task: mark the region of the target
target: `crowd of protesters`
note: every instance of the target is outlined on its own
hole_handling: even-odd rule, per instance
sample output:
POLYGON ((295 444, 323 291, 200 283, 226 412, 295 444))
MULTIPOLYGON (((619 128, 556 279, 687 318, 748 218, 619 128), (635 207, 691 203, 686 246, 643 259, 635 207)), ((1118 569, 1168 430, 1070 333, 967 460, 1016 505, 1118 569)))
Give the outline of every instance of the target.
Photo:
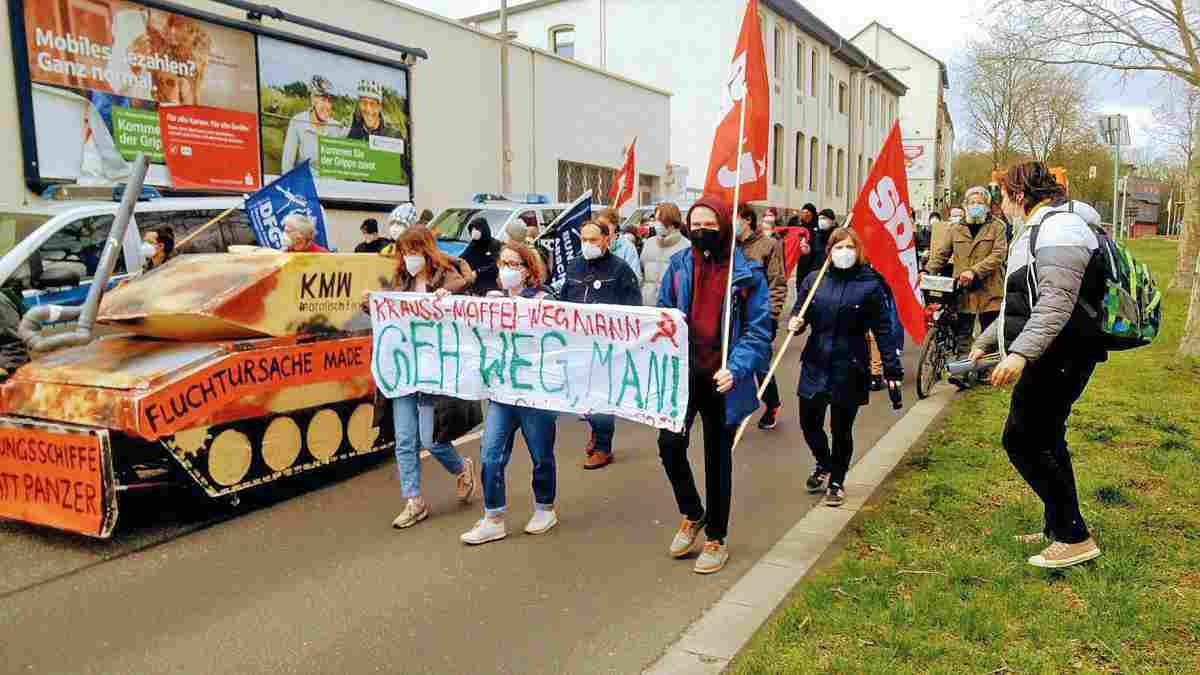
MULTIPOLYGON (((905 342, 891 288, 868 261, 864 243, 854 228, 839 226, 835 212, 808 204, 784 221, 776 209, 735 208, 718 196, 704 195, 683 214, 673 203, 659 204, 649 221, 621 229, 616 211, 601 209, 580 229, 582 255, 568 262, 564 284, 548 288, 548 257, 536 224, 518 223, 506 229, 504 243, 482 218, 468 223, 470 242, 459 259, 439 252, 432 231, 416 221, 414 209, 397 209, 387 225, 394 245, 379 246, 378 222, 363 222, 364 247, 397 259, 391 290, 544 298, 575 303, 675 308, 687 318, 689 343, 689 399, 682 431, 659 430, 659 455, 683 520, 667 548, 673 558, 689 557, 704 534, 693 571, 703 574, 718 572, 727 564, 735 434, 751 414, 763 408, 757 427, 767 432, 777 427, 784 403, 769 371, 780 328, 805 337, 796 389, 796 418, 816 464, 805 485, 835 508, 846 501, 845 477, 854 453, 853 423, 872 390, 897 389, 905 376, 900 358, 905 342), (688 453, 692 426, 698 416, 703 430, 704 497, 699 493, 688 453), (790 316, 783 319, 790 283, 796 292, 790 316)), ((1016 467, 1046 504, 1045 531, 1022 539, 1052 544, 1030 563, 1060 567, 1099 555, 1080 514, 1065 438, 1065 419, 1102 355, 1073 353, 1056 315, 1070 309, 1029 300, 1018 308, 1005 301, 1008 231, 996 214, 991 191, 973 187, 944 223, 933 217, 916 233, 925 275, 950 271, 962 293, 959 317, 960 354, 976 358, 1002 340, 1009 352, 991 377, 994 384, 1018 383, 1003 443, 1016 467), (977 324, 982 334, 971 350, 977 324)), ((466 503, 482 485, 485 515, 460 539, 475 546, 507 537, 505 479, 517 431, 522 432, 533 462, 534 513, 524 532, 539 535, 558 525, 555 448, 558 412, 498 402, 458 415, 460 436, 482 421, 481 473, 449 443, 456 434, 439 428, 438 397, 415 394, 390 401, 404 509, 392 524, 407 529, 430 515, 421 491, 419 448, 424 447, 456 478, 457 496, 466 503)), ((1015 168, 1001 188, 1005 199, 1030 213, 1059 208, 1064 200, 1043 168, 1015 168)), ((583 469, 598 470, 614 463, 615 417, 591 414, 583 469)), ((1073 241, 1064 240, 1063 249, 1038 247, 1031 257, 1078 266, 1073 241)), ((293 250, 312 250, 312 239, 301 223, 285 223, 293 250)), ((1073 272, 1042 277, 1039 282, 1072 285, 1073 272)))

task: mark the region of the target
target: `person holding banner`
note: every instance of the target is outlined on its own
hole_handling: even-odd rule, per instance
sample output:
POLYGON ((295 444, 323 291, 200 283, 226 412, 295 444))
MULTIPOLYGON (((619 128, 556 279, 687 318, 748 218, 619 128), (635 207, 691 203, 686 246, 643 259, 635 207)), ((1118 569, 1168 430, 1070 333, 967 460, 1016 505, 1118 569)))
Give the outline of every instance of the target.
MULTIPOLYGON (((480 545, 507 537, 506 514, 506 469, 511 456, 517 429, 522 432, 530 452, 533 465, 532 488, 535 497, 534 514, 525 527, 525 533, 537 535, 547 532, 558 524, 556 508, 556 465, 554 453, 557 415, 555 411, 493 401, 489 401, 481 446, 482 477, 484 497, 484 515, 473 528, 459 537, 467 545, 480 545)), ((509 296, 532 299, 545 298, 549 290, 544 287, 546 272, 537 253, 526 245, 508 242, 500 250, 498 278, 500 285, 509 296)))
MULTIPOLYGON (((603 304, 641 306, 641 293, 638 280, 628 265, 609 250, 612 232, 605 223, 587 222, 581 229, 582 256, 568 263, 565 283, 561 297, 563 301, 584 304, 603 304)), ((611 415, 596 414, 587 417, 593 433, 586 449, 584 468, 588 470, 602 469, 613 462, 612 442, 615 431, 615 418, 611 415)))
POLYGON ((805 483, 810 492, 826 492, 826 505, 835 507, 845 503, 844 480, 853 455, 852 429, 859 408, 868 403, 870 390, 869 355, 866 333, 870 329, 878 343, 885 377, 891 386, 898 387, 903 377, 885 282, 867 263, 866 253, 860 237, 852 228, 837 228, 830 233, 827 253, 831 264, 823 276, 820 270, 810 273, 799 287, 800 298, 805 298, 820 280, 806 314, 798 316, 801 306, 797 305, 789 323, 789 330, 798 334, 810 326, 812 330, 802 354, 802 366, 798 388, 801 428, 817 465, 805 483), (833 437, 831 446, 824 429, 827 410, 833 437))
POLYGON ((761 266, 736 249, 730 260, 730 249, 734 237, 731 208, 720 196, 704 195, 689 209, 688 219, 693 247, 673 255, 659 294, 658 307, 679 309, 686 315, 689 334, 689 399, 682 432, 660 431, 658 440, 660 457, 683 519, 668 549, 672 558, 688 557, 703 530, 707 538, 693 568, 696 573, 709 574, 720 571, 728 561, 727 537, 732 489, 732 449, 738 425, 759 407, 754 374, 767 368, 771 350, 771 310, 767 280, 761 266), (704 453, 707 509, 698 492, 688 456, 691 426, 699 414, 704 432, 704 453), (726 293, 732 283, 732 305, 727 364, 722 365, 723 321, 726 293))
POLYGON ((281 239, 283 250, 288 252, 319 253, 328 253, 327 249, 316 243, 316 226, 309 217, 298 212, 293 212, 283 219, 283 235, 281 239))
MULTIPOLYGON (((419 392, 391 399, 395 437, 395 451, 401 486, 401 496, 407 500, 404 508, 393 522, 393 528, 402 529, 412 527, 429 516, 429 507, 421 492, 421 468, 419 450, 425 446, 444 468, 456 477, 456 493, 461 502, 467 503, 476 491, 474 466, 470 458, 462 458, 450 442, 434 443, 434 399, 419 392)), ((430 231, 424 228, 411 228, 394 244, 399 260, 395 274, 387 290, 402 292, 433 293, 441 297, 462 291, 467 284, 450 258, 438 249, 430 231)), ((368 292, 364 292, 364 310, 368 292)))

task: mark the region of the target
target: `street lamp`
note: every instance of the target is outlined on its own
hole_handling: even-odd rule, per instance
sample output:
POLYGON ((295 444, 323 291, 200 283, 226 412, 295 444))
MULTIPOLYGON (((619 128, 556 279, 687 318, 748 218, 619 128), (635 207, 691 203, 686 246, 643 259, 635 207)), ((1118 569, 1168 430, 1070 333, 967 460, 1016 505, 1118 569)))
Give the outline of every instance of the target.
POLYGON ((1102 116, 1099 121, 1100 138, 1103 143, 1110 145, 1114 148, 1114 173, 1112 215, 1114 231, 1115 235, 1120 236, 1120 226, 1118 222, 1118 204, 1120 169, 1120 146, 1132 144, 1127 116, 1122 114, 1102 116))

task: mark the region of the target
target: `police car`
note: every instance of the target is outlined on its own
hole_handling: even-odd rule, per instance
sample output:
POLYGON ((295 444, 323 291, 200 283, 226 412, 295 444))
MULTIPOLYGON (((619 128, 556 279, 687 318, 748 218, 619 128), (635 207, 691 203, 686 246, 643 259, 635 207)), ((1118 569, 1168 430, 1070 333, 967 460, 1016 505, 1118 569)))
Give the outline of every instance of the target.
MULTIPOLYGON (((71 186, 43 194, 44 200, 18 208, 0 208, 0 286, 4 296, 21 314, 37 304, 80 305, 86 297, 118 209, 122 188, 111 190, 111 199, 97 199, 103 192, 71 186), (73 199, 72 192, 88 198, 73 199)), ((143 268, 145 263, 141 253, 142 233, 169 226, 176 242, 181 242, 198 228, 233 206, 238 208, 188 243, 183 253, 225 252, 232 245, 254 245, 255 238, 240 197, 200 198, 162 198, 154 188, 145 188, 138 202, 110 283, 110 288, 143 268)))
POLYGON ((460 256, 471 240, 468 226, 475 218, 482 218, 488 223, 492 236, 502 242, 508 240, 507 226, 515 221, 536 222, 540 235, 564 211, 569 208, 569 204, 551 203, 546 195, 534 194, 500 195, 485 193, 478 193, 473 196, 470 205, 451 206, 440 213, 430 225, 438 239, 439 248, 449 255, 460 256))

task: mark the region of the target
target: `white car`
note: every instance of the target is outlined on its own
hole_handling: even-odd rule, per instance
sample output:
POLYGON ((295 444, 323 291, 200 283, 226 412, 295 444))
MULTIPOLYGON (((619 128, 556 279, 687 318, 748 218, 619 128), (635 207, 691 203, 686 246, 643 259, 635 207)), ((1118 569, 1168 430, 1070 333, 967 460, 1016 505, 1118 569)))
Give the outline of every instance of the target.
POLYGON ((537 223, 539 234, 544 233, 547 226, 571 205, 551 203, 543 197, 532 195, 522 202, 516 198, 498 198, 492 195, 477 195, 472 204, 452 206, 440 212, 430 225, 438 239, 439 247, 449 255, 460 256, 470 241, 468 226, 473 219, 482 218, 488 223, 493 237, 502 242, 508 240, 507 226, 517 220, 528 220, 530 216, 537 223))

